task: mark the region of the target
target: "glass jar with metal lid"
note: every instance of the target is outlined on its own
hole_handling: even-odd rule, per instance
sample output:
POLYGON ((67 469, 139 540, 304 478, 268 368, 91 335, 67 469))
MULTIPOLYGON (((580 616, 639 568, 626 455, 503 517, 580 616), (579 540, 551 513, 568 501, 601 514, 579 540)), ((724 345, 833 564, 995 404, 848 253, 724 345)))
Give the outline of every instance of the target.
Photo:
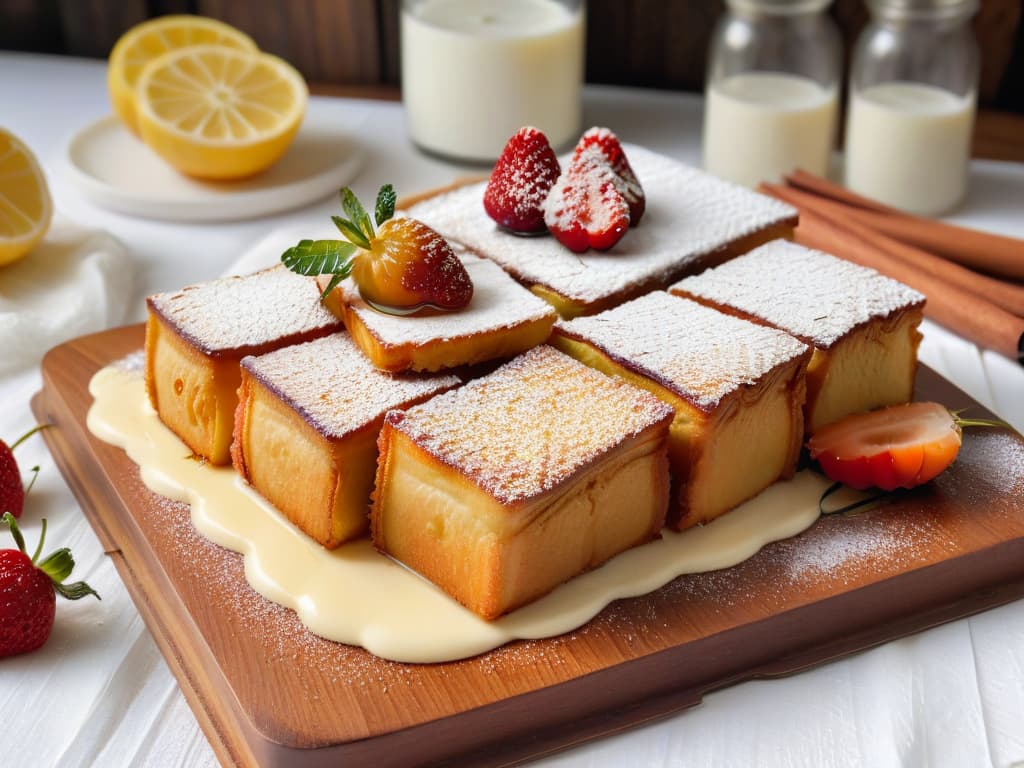
POLYGON ((851 189, 890 205, 918 214, 937 215, 956 205, 966 193, 971 134, 974 120, 979 66, 978 48, 969 23, 978 8, 978 0, 867 0, 873 18, 856 43, 852 66, 846 132, 845 182, 851 189))
POLYGON ((835 136, 837 102, 841 73, 841 41, 836 27, 826 11, 832 0, 726 0, 726 12, 717 25, 710 45, 703 142, 704 167, 712 173, 752 187, 761 181, 775 181, 798 166, 822 175, 827 171, 835 136))

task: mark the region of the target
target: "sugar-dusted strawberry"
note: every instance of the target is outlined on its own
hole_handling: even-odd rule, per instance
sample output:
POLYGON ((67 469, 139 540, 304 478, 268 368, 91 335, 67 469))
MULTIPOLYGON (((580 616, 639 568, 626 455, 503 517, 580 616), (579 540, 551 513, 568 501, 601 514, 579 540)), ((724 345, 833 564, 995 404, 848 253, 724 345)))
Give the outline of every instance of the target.
POLYGON ((574 151, 574 157, 577 157, 588 148, 597 148, 611 165, 612 169, 622 182, 619 187, 630 208, 630 226, 637 226, 645 210, 645 195, 642 187, 629 162, 618 138, 610 129, 602 127, 592 127, 581 137, 574 151))
POLYGON ((808 442, 810 457, 818 462, 827 477, 857 489, 874 487, 889 491, 899 488, 909 489, 927 482, 940 474, 955 460, 961 445, 963 428, 973 426, 1007 426, 1002 422, 979 419, 964 419, 941 404, 930 402, 918 402, 852 415, 819 429, 808 442))
POLYGON ((517 233, 534 233, 543 232, 545 228, 543 208, 545 199, 560 173, 560 166, 556 156, 543 132, 533 127, 522 127, 510 138, 493 169, 484 194, 483 204, 488 215, 502 227, 517 233))
POLYGON ((580 152, 562 173, 548 196, 545 206, 545 221, 552 234, 563 244, 574 252, 581 253, 588 249, 607 250, 616 244, 628 229, 630 220, 629 207, 620 191, 616 175, 602 153, 594 147, 580 152))
POLYGON ((74 567, 74 561, 69 550, 63 547, 39 561, 45 538, 46 524, 44 519, 39 544, 31 559, 25 551, 25 543, 13 515, 7 511, 2 519, 8 526, 19 549, 0 549, 0 658, 31 651, 41 647, 49 637, 54 623, 57 593, 68 599, 76 600, 88 595, 100 596, 84 582, 69 584, 63 583, 74 567))
MULTIPOLYGON (((8 511, 16 518, 21 516, 23 509, 26 490, 23 484, 19 467, 13 453, 18 446, 35 433, 44 428, 44 426, 36 426, 23 435, 9 446, 4 441, 0 439, 0 511, 8 511)), ((33 469, 38 472, 38 467, 33 469)))
POLYGON ((379 191, 375 209, 376 231, 367 213, 352 191, 346 188, 341 191, 342 207, 348 218, 332 216, 334 222, 347 240, 304 240, 286 251, 280 258, 290 270, 305 275, 331 274, 332 278, 322 294, 324 298, 345 278, 351 274, 364 299, 379 310, 397 314, 410 314, 425 308, 452 311, 465 307, 473 296, 473 284, 465 267, 442 236, 422 222, 409 218, 393 219, 396 197, 392 185, 384 185, 379 191))

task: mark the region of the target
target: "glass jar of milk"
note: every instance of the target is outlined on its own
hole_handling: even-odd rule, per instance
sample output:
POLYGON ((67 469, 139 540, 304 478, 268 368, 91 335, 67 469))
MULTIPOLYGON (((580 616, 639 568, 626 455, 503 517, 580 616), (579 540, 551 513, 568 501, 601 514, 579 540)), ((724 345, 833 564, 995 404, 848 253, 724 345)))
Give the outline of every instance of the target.
POLYGON ((846 133, 845 184, 855 191, 911 213, 934 215, 947 211, 962 199, 966 190, 979 67, 978 49, 969 22, 978 7, 977 0, 869 0, 872 19, 856 43, 852 67, 846 133))
POLYGON ((727 12, 718 23, 712 39, 709 58, 703 140, 704 168, 715 175, 752 187, 763 181, 773 182, 798 167, 824 176, 827 172, 835 137, 842 46, 838 30, 826 11, 832 0, 726 0, 727 12))
POLYGON ((427 152, 465 161, 494 162, 513 133, 527 124, 541 129, 556 150, 574 143, 579 138, 581 119, 581 91, 584 75, 584 16, 582 0, 403 0, 400 20, 402 97, 412 142, 427 152))

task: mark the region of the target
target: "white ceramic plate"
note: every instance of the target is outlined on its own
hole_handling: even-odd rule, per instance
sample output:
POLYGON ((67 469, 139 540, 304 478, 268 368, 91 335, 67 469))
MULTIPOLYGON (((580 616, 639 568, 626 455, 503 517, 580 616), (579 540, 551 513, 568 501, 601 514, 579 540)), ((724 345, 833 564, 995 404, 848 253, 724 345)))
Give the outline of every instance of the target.
POLYGON ((178 173, 110 115, 75 132, 67 144, 65 154, 67 177, 90 202, 123 213, 157 219, 181 221, 219 221, 252 218, 296 208, 334 193, 353 179, 360 167, 363 153, 354 135, 366 112, 361 110, 337 110, 334 105, 312 101, 293 144, 276 164, 258 176, 233 182, 209 182, 192 179, 178 173))

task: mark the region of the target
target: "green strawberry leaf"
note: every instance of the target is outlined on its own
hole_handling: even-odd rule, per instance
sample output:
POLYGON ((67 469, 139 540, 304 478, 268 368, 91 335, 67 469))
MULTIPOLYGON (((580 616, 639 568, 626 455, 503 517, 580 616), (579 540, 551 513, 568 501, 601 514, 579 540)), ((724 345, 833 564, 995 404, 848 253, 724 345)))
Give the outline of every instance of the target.
POLYGON ((312 240, 304 239, 284 252, 280 260, 292 271, 305 276, 324 274, 341 274, 343 279, 350 273, 354 256, 358 250, 356 244, 337 240, 312 240))
POLYGON ((341 233, 351 242, 356 245, 365 250, 369 250, 371 246, 369 242, 361 231, 350 221, 339 216, 332 215, 332 220, 341 233))
POLYGON ((375 234, 370 218, 365 209, 350 188, 344 187, 340 193, 343 210, 352 224, 362 232, 366 241, 372 241, 375 234))
POLYGON ((397 197, 392 184, 385 184, 379 189, 375 207, 375 220, 378 227, 388 220, 392 218, 394 214, 397 197))

